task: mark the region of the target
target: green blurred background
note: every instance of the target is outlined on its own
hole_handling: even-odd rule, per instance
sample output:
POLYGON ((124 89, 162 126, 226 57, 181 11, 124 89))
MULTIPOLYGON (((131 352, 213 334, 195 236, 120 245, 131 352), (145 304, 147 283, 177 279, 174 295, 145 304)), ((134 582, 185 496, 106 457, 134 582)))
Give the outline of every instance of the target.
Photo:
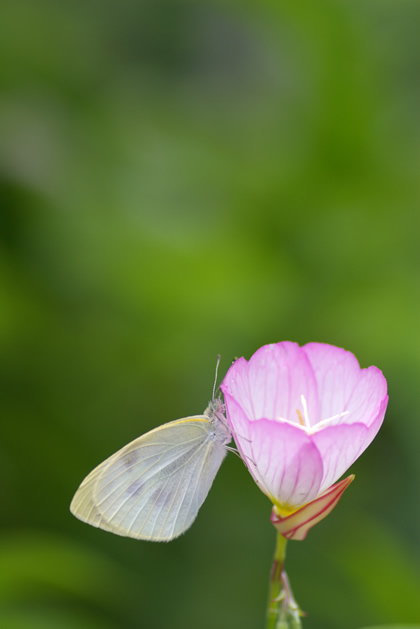
POLYGON ((151 544, 117 537, 82 524, 70 515, 68 505, 80 481, 94 466, 131 439, 166 421, 203 411, 210 397, 217 354, 222 353, 221 378, 236 355, 248 357, 262 344, 284 340, 329 342, 353 351, 363 366, 377 365, 388 378, 390 401, 385 423, 377 439, 352 469, 357 478, 332 515, 300 542, 289 543, 288 570, 298 602, 307 613, 304 629, 356 629, 360 626, 419 622, 420 430, 420 175, 420 3, 414 0, 202 2, 171 0, 103 1, 3 0, 0 15, 0 380, 1 393, 0 627, 7 629, 262 628, 275 532, 269 522, 270 506, 237 458, 229 454, 195 523, 185 536, 169 544, 151 544))

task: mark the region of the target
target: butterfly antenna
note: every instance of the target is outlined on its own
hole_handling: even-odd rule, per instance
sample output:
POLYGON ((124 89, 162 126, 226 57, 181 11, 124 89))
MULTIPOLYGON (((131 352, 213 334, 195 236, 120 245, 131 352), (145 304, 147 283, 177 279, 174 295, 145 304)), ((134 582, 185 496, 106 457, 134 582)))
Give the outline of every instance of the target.
POLYGON ((217 381, 218 373, 218 369, 220 361, 220 353, 219 355, 218 353, 217 358, 215 373, 215 378, 213 388, 212 397, 213 401, 215 398, 215 394, 217 381))

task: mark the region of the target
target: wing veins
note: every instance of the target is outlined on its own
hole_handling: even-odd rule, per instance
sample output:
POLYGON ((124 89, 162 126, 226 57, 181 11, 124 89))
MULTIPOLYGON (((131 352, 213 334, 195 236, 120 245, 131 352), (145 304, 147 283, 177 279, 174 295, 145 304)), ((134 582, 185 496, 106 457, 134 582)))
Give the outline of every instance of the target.
MULTIPOLYGON (((196 481, 194 491, 187 509, 187 515, 189 514, 191 507, 192 504, 196 496, 197 490, 203 469, 204 466, 207 459, 207 455, 209 451, 213 444, 210 441, 207 445, 207 447, 206 456, 202 458, 201 467, 200 465, 200 470, 196 478, 196 481)), ((178 517, 180 511, 179 507, 177 516, 175 520, 176 521, 178 517)), ((184 524, 185 526, 185 521, 186 517, 184 519, 184 524)))
MULTIPOLYGON (((158 499, 166 487, 170 479, 181 470, 184 476, 186 466, 190 461, 199 451, 198 449, 182 465, 182 466, 173 471, 165 480, 162 489, 159 494, 156 498, 154 504, 150 508, 148 512, 144 522, 139 532, 143 529, 158 499)), ((155 485, 159 482, 155 481, 150 487, 146 488, 136 501, 130 508, 126 515, 135 507, 137 503, 144 495, 148 491, 155 485)), ((136 514, 130 526, 132 528, 138 514, 136 514)), ((206 444, 201 444, 199 448, 204 447, 202 446, 206 444)), ((162 505, 161 510, 166 505, 162 505)), ((133 495, 131 493, 130 497, 133 495)))
MULTIPOLYGON (((184 466, 183 474, 178 483, 171 502, 169 507, 172 507, 175 501, 184 477, 185 477, 186 467, 184 466)), ((179 512, 183 503, 182 499, 178 508, 177 514, 174 519, 174 525, 172 529, 172 533, 174 533, 175 526, 179 515, 179 512)), ((170 508, 169 508, 166 516, 160 528, 159 533, 161 533, 163 529, 166 524, 170 512, 170 508)), ((193 454, 190 458, 188 462, 196 455, 200 452, 198 451, 193 454)), ((193 473, 196 465, 196 463, 191 471, 191 476, 193 473)), ((152 534, 156 526, 157 518, 155 524, 152 530, 152 534)), ((205 442, 200 448, 205 446, 205 442)), ((163 505, 162 506, 159 513, 162 511, 163 505)))
MULTIPOLYGON (((175 531, 175 527, 183 504, 185 500, 185 497, 180 503, 178 509, 177 514, 174 519, 174 524, 172 528, 172 535, 175 531)), ((197 461, 192 471, 191 472, 191 477, 193 477, 194 472, 200 459, 198 458, 197 457, 197 461)), ((163 524, 161 527, 160 531, 162 531, 164 524, 166 524, 167 519, 169 514, 169 511, 167 515, 163 524)), ((194 496, 195 494, 198 482, 198 479, 196 482, 196 486, 194 490, 194 496)), ((204 446, 207 445, 207 451, 210 444, 206 443, 202 445, 204 446)), ((176 493, 178 493, 180 485, 180 483, 179 482, 178 487, 176 493)), ((188 509, 187 516, 191 505, 191 501, 188 509)), ((171 504, 173 505, 175 498, 175 496, 171 504)), ((185 523, 185 519, 187 518, 184 518, 184 525, 185 523)), ((204 462, 204 457, 203 459, 203 464, 204 462)))
MULTIPOLYGON (((123 466, 121 470, 115 477, 111 479, 101 487, 101 492, 105 490, 108 485, 118 480, 118 478, 122 477, 139 463, 138 460, 129 466, 123 466)), ((165 453, 163 452, 158 454, 152 455, 142 460, 142 462, 157 456, 160 457, 155 461, 146 469, 142 472, 141 476, 142 476, 151 470, 155 466, 159 464, 162 458, 165 453)), ((116 491, 120 488, 123 483, 121 483, 111 490, 106 496, 96 503, 99 508, 102 503, 106 500, 116 491)), ((189 451, 187 447, 180 455, 171 460, 166 463, 164 467, 170 465, 179 458, 183 457, 185 453, 189 451)), ((118 463, 115 460, 112 464, 118 463)), ((108 471, 108 467, 105 471, 108 471)))
MULTIPOLYGON (((192 457, 199 452, 199 450, 194 453, 182 464, 182 466, 173 471, 165 480, 161 491, 155 500, 153 505, 149 509, 139 533, 141 532, 148 521, 151 513, 152 512, 159 497, 161 495, 170 479, 181 470, 185 469, 192 457)), ((159 483, 159 479, 157 479, 142 492, 134 503, 130 507, 124 517, 124 520, 135 507, 139 501, 143 498, 146 493, 153 489, 153 487, 159 483)), ((107 521, 114 519, 117 514, 127 501, 131 499, 135 491, 133 491, 110 517, 106 516, 101 510, 101 513, 106 520, 107 521)), ((130 525, 129 530, 131 531, 138 514, 136 514, 130 525)), ((204 443, 200 445, 200 449, 206 444, 204 443)), ((115 503, 116 498, 110 506, 115 503)))

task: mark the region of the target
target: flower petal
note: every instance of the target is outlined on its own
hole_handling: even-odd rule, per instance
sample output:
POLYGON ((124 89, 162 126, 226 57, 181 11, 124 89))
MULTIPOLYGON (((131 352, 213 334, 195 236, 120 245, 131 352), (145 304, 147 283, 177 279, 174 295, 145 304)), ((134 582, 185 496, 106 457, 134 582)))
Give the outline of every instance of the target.
POLYGON ((370 426, 360 423, 344 424, 333 426, 328 426, 313 434, 312 438, 318 449, 322 458, 324 469, 324 474, 320 490, 322 492, 339 478, 354 462, 369 445, 377 433, 382 423, 385 414, 387 403, 387 397, 383 402, 374 421, 370 426))
POLYGON ((231 395, 226 390, 226 385, 223 390, 226 407, 226 416, 234 439, 242 459, 259 488, 267 495, 267 491, 263 480, 259 474, 257 469, 253 462, 254 461, 251 446, 251 441, 249 433, 249 428, 252 423, 243 409, 231 395))
POLYGON ((361 369, 357 360, 352 353, 338 347, 320 343, 310 343, 302 347, 312 366, 317 383, 320 406, 320 420, 324 420, 349 410, 349 412, 341 417, 334 420, 333 424, 360 422, 368 425, 375 420, 380 406, 387 393, 387 386, 386 381, 381 371, 375 367, 361 369))
POLYGON ((361 370, 361 376, 352 393, 347 403, 346 410, 350 411, 349 415, 345 418, 345 423, 361 422, 369 426, 375 421, 379 411, 385 402, 385 410, 388 399, 387 392, 387 383, 381 371, 372 365, 371 367, 361 370))
POLYGON ((327 427, 313 435, 313 439, 321 455, 324 466, 324 475, 320 490, 321 492, 334 483, 350 466, 357 458, 362 450, 368 435, 368 429, 364 424, 357 423, 350 425, 340 425, 327 427))
POLYGON ((254 463, 249 464, 250 469, 254 466, 254 474, 260 478, 259 486, 263 485, 266 489, 265 493, 278 505, 286 510, 296 508, 312 500, 318 495, 323 475, 323 463, 319 452, 315 445, 305 431, 296 426, 265 419, 249 422, 248 432, 251 457, 254 463))
POLYGON ((305 396, 309 419, 312 425, 318 420, 318 400, 316 382, 312 368, 306 355, 296 343, 283 342, 275 344, 263 346, 250 358, 248 375, 249 381, 249 390, 252 402, 254 419, 268 418, 277 419, 286 419, 299 424, 298 410, 303 417, 304 411, 302 406, 301 395, 305 396))
POLYGON ((251 398, 248 372, 249 370, 249 363, 242 356, 232 364, 224 378, 220 388, 224 394, 225 400, 227 396, 241 406, 246 415, 249 420, 253 420, 253 410, 251 398))
POLYGON ((320 420, 329 418, 346 410, 346 405, 354 389, 360 378, 361 370, 356 357, 351 353, 345 350, 331 345, 320 343, 310 343, 302 347, 302 351, 307 355, 315 375, 320 405, 320 420))

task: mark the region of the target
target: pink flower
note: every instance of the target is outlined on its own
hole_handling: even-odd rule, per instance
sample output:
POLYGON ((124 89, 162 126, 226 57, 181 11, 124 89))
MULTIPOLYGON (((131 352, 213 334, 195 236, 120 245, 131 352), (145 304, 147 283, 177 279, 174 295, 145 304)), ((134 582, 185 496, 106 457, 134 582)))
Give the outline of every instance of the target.
MULTIPOLYGON (((327 344, 311 343, 301 347, 289 341, 261 347, 248 362, 242 357, 231 366, 221 386, 225 399, 227 418, 239 451, 256 483, 274 504, 273 516, 278 524, 306 505, 302 511, 302 524, 305 516, 305 531, 290 534, 291 538, 302 539, 310 527, 307 520, 308 504, 316 500, 325 507, 326 499, 318 500, 325 494, 335 494, 331 487, 370 444, 382 424, 388 400, 386 381, 381 371, 373 366, 362 370, 355 356, 349 352, 327 344)), ((319 521, 320 512, 314 514, 312 506, 311 519, 319 521)), ((336 499, 335 504, 350 481, 348 481, 336 499)), ((295 515, 292 530, 297 531, 295 515)), ((281 531, 287 538, 287 532, 281 531)))

